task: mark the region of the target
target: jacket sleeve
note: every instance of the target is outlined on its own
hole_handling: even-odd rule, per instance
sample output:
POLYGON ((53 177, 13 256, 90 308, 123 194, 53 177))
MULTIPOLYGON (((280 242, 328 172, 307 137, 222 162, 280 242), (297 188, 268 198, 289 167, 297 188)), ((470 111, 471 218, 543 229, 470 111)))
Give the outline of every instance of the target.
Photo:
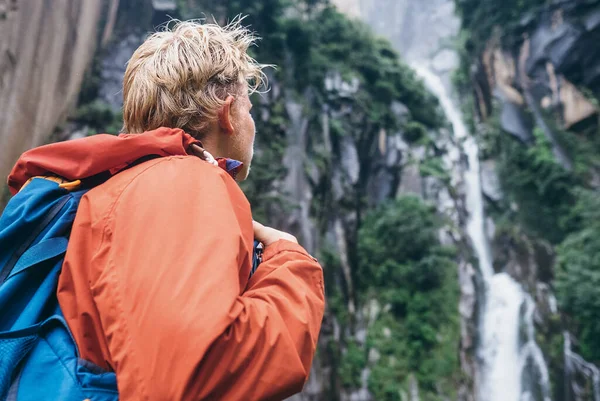
POLYGON ((93 263, 97 272, 92 287, 116 373, 121 400, 279 400, 301 390, 309 372, 324 309, 323 275, 320 265, 298 245, 281 240, 266 249, 263 262, 251 281, 247 281, 250 269, 253 232, 249 205, 234 181, 215 167, 193 158, 158 163, 136 178, 122 194, 107 220, 102 242, 93 263))

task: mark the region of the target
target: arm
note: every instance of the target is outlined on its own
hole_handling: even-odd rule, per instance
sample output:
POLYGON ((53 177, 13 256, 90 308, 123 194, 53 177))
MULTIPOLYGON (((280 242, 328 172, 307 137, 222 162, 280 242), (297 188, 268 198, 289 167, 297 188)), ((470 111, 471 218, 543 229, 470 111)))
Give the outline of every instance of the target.
POLYGON ((123 193, 107 223, 103 242, 97 254, 100 260, 106 255, 106 263, 95 263, 98 268, 97 280, 92 286, 118 379, 121 400, 256 400, 281 399, 301 390, 308 374, 316 344, 324 306, 321 268, 300 246, 282 240, 266 248, 262 265, 248 284, 253 235, 251 214, 247 201, 233 180, 213 167, 191 157, 159 163, 135 179, 123 193))
POLYGON ((211 371, 213 366, 221 366, 224 375, 203 376, 201 380, 191 385, 196 389, 190 394, 202 394, 201 399, 214 400, 281 400, 301 391, 309 373, 323 314, 323 279, 321 267, 297 244, 283 240, 266 247, 263 262, 251 280, 247 291, 239 298, 236 308, 240 313, 224 335, 217 339, 199 366, 200 370, 211 371))

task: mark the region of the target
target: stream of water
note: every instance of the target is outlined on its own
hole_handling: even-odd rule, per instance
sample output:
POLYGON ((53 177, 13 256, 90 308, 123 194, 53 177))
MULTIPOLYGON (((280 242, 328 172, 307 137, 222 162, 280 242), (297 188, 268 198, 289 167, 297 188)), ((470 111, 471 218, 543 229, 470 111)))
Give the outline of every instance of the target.
POLYGON ((474 138, 468 133, 459 110, 442 80, 424 64, 413 64, 413 68, 424 81, 429 90, 438 98, 446 116, 452 125, 455 138, 463 144, 463 150, 468 160, 468 165, 464 175, 467 208, 469 213, 467 231, 479 261, 479 268, 485 284, 484 307, 479 329, 481 341, 478 352, 478 356, 481 362, 481 383, 477 396, 478 401, 524 401, 536 399, 530 390, 523 390, 522 380, 524 371, 529 363, 533 365, 539 379, 538 385, 526 388, 541 388, 541 400, 549 401, 548 371, 541 351, 534 340, 533 316, 535 305, 529 296, 515 280, 505 273, 494 273, 490 249, 485 229, 485 218, 481 182, 478 148, 474 138), (520 329, 522 323, 525 328, 527 338, 520 340, 520 329), (522 306, 525 306, 525 314, 521 314, 522 306))

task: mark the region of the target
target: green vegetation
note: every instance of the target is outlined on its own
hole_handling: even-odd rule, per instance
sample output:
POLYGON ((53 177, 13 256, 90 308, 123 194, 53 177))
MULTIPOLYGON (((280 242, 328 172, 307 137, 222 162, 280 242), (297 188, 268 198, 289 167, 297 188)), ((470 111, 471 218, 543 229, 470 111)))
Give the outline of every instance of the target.
POLYGON ((539 236, 546 239, 555 244, 562 240, 572 227, 570 220, 571 215, 570 211, 575 201, 573 190, 579 181, 555 160, 551 146, 544 134, 539 128, 534 130, 535 143, 531 146, 527 147, 502 132, 497 132, 501 139, 501 147, 498 168, 502 183, 505 190, 518 205, 518 220, 523 223, 532 235, 539 236))
MULTIPOLYGON (((490 154, 496 155, 498 170, 505 198, 499 212, 495 212, 498 225, 497 235, 522 229, 524 233, 534 240, 548 241, 555 246, 558 261, 552 284, 556 287, 558 300, 562 309, 568 316, 569 328, 579 340, 579 352, 586 358, 600 363, 599 341, 600 326, 592 316, 600 316, 600 286, 600 260, 597 255, 600 248, 599 201, 598 191, 589 184, 598 161, 595 144, 584 136, 562 130, 548 120, 560 144, 574 163, 573 171, 568 171, 556 161, 551 145, 540 128, 533 129, 534 142, 528 146, 511 137, 500 128, 494 116, 487 123, 482 140, 490 154)), ((546 336, 554 343, 560 340, 547 330, 546 336)), ((562 360, 556 356, 554 360, 562 360)))
POLYGON ((366 365, 367 360, 364 350, 359 346, 355 340, 351 340, 348 345, 342 357, 339 368, 338 373, 340 377, 342 385, 346 388, 361 388, 361 377, 362 371, 366 365))
POLYGON ((434 177, 445 183, 446 185, 450 185, 451 178, 449 172, 445 168, 444 163, 442 159, 438 157, 429 157, 422 162, 419 166, 419 170, 422 177, 434 177))
POLYGON ((596 362, 600 362, 600 299, 600 199, 598 192, 589 190, 579 190, 577 193, 578 199, 576 207, 573 213, 578 215, 580 220, 579 228, 572 231, 558 248, 558 270, 556 284, 558 297, 564 310, 571 316, 578 335, 580 351, 584 356, 596 362))
MULTIPOLYGON (((278 65, 277 69, 269 71, 273 90, 254 99, 257 128, 257 153, 250 178, 244 189, 253 206, 255 217, 268 222, 274 211, 292 207, 277 187, 286 173, 283 156, 290 137, 294 135, 286 106, 293 102, 301 107, 308 134, 306 152, 317 171, 317 181, 313 182, 314 206, 312 212, 321 231, 326 229, 332 216, 341 211, 358 214, 357 246, 349 250, 357 308, 361 309, 374 298, 382 305, 390 305, 390 309, 382 313, 368 330, 366 344, 342 336, 339 343, 330 343, 324 351, 333 368, 330 392, 335 399, 335 383, 348 390, 361 388, 363 368, 371 367, 368 388, 378 400, 400 400, 400 391, 408 392, 407 379, 411 373, 417 379, 424 400, 435 400, 441 394, 452 395, 456 387, 459 323, 457 308, 458 292, 453 250, 441 247, 436 235, 441 223, 434 210, 416 198, 403 198, 369 213, 364 212, 369 165, 376 156, 374 146, 382 129, 391 133, 402 132, 407 142, 434 146, 430 134, 446 123, 437 102, 410 68, 401 62, 389 43, 376 37, 361 23, 350 20, 323 1, 295 1, 271 0, 267 2, 247 1, 230 1, 227 9, 202 2, 181 2, 184 17, 198 17, 200 11, 221 21, 238 14, 249 15, 244 21, 264 39, 252 51, 260 62, 278 65), (341 156, 341 142, 349 138, 356 145, 361 166, 360 182, 339 200, 332 200, 331 171, 341 156), (400 115, 395 114, 392 101, 407 105, 408 113, 400 115), (329 153, 323 142, 324 128, 329 128, 332 149, 329 153), (380 354, 380 359, 372 363, 367 360, 372 349, 380 354), (323 127, 323 109, 330 110, 328 127, 323 127)), ((323 243, 320 259, 325 268, 328 306, 345 333, 354 320, 348 309, 349 295, 339 256, 323 243)), ((447 176, 438 162, 422 166, 431 175, 443 178, 447 176)))
MULTIPOLYGON (((405 197, 368 211, 367 184, 373 175, 372 164, 380 157, 377 145, 381 132, 401 136, 409 144, 423 146, 433 158, 419 165, 423 174, 450 181, 438 157, 444 152, 435 147, 434 135, 446 122, 437 101, 387 42, 377 37, 363 24, 350 20, 324 0, 231 0, 224 2, 205 0, 178 0, 179 15, 182 19, 205 18, 223 23, 240 15, 248 15, 243 21, 263 39, 250 52, 261 63, 278 65, 268 71, 272 90, 253 96, 253 114, 257 127, 256 152, 250 177, 242 186, 253 207, 253 218, 268 223, 289 213, 295 206, 281 188, 287 173, 284 157, 291 141, 305 147, 301 150, 306 156, 305 168, 314 195, 311 213, 322 238, 320 260, 324 266, 328 310, 342 329, 339 341, 331 337, 319 353, 331 369, 327 399, 339 400, 339 389, 354 390, 361 387, 364 368, 369 367, 368 387, 377 400, 400 400, 401 393, 408 393, 408 379, 412 374, 419 383, 422 401, 450 398, 456 391, 459 370, 458 353, 459 336, 458 293, 454 250, 440 246, 437 233, 443 223, 434 209, 417 198, 405 197), (348 255, 358 312, 374 299, 383 308, 360 343, 353 332, 356 317, 349 310, 350 294, 339 253, 325 239, 333 218, 348 216, 357 223, 347 229, 348 255), (343 146, 347 141, 357 149, 361 175, 356 183, 343 188, 341 198, 333 196, 333 174, 344 157, 343 146), (288 113, 292 104, 302 109, 300 117, 288 113), (297 143, 299 125, 306 127, 307 134, 297 143), (369 361, 369 353, 379 353, 380 359, 369 361), (406 105, 407 112, 401 111, 392 104, 406 105)), ((101 65, 97 62, 85 80, 76 111, 70 119, 97 132, 119 132, 121 116, 97 99, 101 65)), ((132 15, 132 7, 124 6, 126 15, 132 15)))
POLYGON ((411 144, 417 143, 423 140, 427 135, 427 131, 426 127, 422 124, 416 121, 412 121, 407 123, 403 131, 403 136, 404 140, 411 144))
POLYGON ((71 118, 74 122, 87 126, 91 129, 93 134, 98 133, 107 133, 116 134, 120 132, 122 127, 122 112, 114 112, 111 106, 100 100, 95 100, 89 103, 84 104, 77 108, 74 114, 71 118))
MULTIPOLYGON (((272 86, 278 89, 262 95, 254 95, 254 114, 257 125, 257 154, 249 181, 244 184, 244 189, 253 206, 256 218, 267 218, 277 210, 288 210, 292 207, 277 187, 288 170, 282 161, 291 132, 286 106, 291 102, 301 105, 309 134, 306 152, 320 173, 315 192, 315 213, 320 221, 328 216, 326 207, 330 207, 330 186, 327 182, 330 170, 339 156, 341 137, 350 136, 361 153, 359 159, 366 163, 375 156, 373 146, 382 128, 393 133, 403 128, 408 141, 420 141, 428 135, 427 129, 440 127, 445 121, 435 98, 425 90, 424 86, 411 69, 400 61, 397 54, 388 42, 378 38, 363 24, 350 20, 324 0, 233 0, 221 5, 205 0, 189 1, 180 0, 179 5, 182 18, 213 18, 222 23, 232 19, 237 15, 245 15, 244 23, 262 38, 251 51, 254 57, 262 63, 275 64, 276 68, 268 71, 272 86), (322 114, 324 109, 330 110, 329 125, 333 153, 326 151, 323 142, 322 114), (409 113, 401 118, 395 114, 390 104, 394 101, 408 105, 409 113), (339 87, 351 87, 347 94, 339 87)), ((344 206, 351 210, 356 208, 356 198, 362 205, 367 176, 361 178, 358 198, 354 195, 344 206)), ((360 173, 368 174, 369 168, 363 168, 360 173)))
POLYGON ((275 184, 286 175, 287 169, 282 162, 287 143, 286 136, 287 115, 283 99, 279 98, 267 103, 253 99, 255 119, 257 128, 256 143, 257 150, 252 164, 250 180, 243 184, 244 192, 253 205, 253 213, 255 220, 267 222, 274 208, 281 210, 290 210, 293 206, 275 190, 275 184))
MULTIPOLYGON (((568 131, 560 127, 554 115, 547 114, 543 116, 559 144, 572 162, 573 170, 566 170, 556 161, 550 144, 539 127, 533 130, 534 142, 527 145, 516 140, 500 128, 496 109, 478 131, 483 156, 498 160, 498 167, 505 198, 501 204, 492 207, 503 233, 522 232, 534 241, 547 241, 554 245, 557 261, 551 285, 555 287, 559 303, 568 328, 578 340, 578 352, 589 360, 600 364, 600 325, 597 321, 600 314, 600 258, 599 194, 597 184, 600 161, 600 137, 597 124, 593 123, 568 131)), ((473 115, 474 98, 471 93, 471 65, 481 56, 486 44, 492 37, 500 39, 500 45, 508 52, 516 54, 524 33, 530 28, 529 17, 536 15, 549 2, 545 0, 512 0, 502 3, 490 0, 454 0, 463 21, 458 43, 461 65, 454 77, 454 82, 468 100, 469 114, 473 115)), ((560 322, 548 322, 552 329, 542 328, 547 344, 541 345, 548 350, 551 359, 560 363, 561 332, 560 322)), ((596 105, 597 101, 589 89, 580 85, 579 89, 596 105)), ((560 377, 560 367, 554 366, 552 376, 560 377)))
POLYGON ((329 6, 315 16, 311 22, 296 25, 294 32, 305 38, 298 47, 302 54, 308 54, 309 58, 297 59, 300 63, 297 68, 301 82, 303 75, 320 88, 325 97, 329 94, 323 90, 323 81, 333 72, 338 72, 345 81, 358 80, 360 89, 351 99, 334 99, 340 102, 349 102, 367 117, 365 123, 389 129, 398 128, 399 124, 390 106, 392 101, 398 101, 409 106, 410 114, 409 118, 427 127, 439 127, 444 123, 443 116, 437 105, 437 100, 425 88, 423 84, 409 67, 399 61, 398 55, 388 42, 375 36, 366 26, 358 22, 349 20, 335 9, 329 6))
MULTIPOLYGON (((487 124, 488 135, 497 137, 496 150, 499 174, 506 198, 502 207, 505 212, 498 217, 502 228, 512 230, 511 226, 522 227, 527 235, 534 239, 545 240, 556 246, 557 262, 554 283, 560 305, 569 317, 569 327, 579 340, 579 352, 586 358, 600 363, 599 341, 600 326, 592 316, 600 316, 600 285, 600 260, 597 256, 600 249, 599 200, 598 190, 590 188, 588 184, 595 155, 585 144, 585 140, 573 133, 562 131, 554 127, 559 141, 569 140, 571 145, 564 147, 574 161, 574 170, 568 171, 555 160, 550 144, 541 130, 537 128, 533 131, 535 142, 528 147, 502 131, 499 127, 487 124), (511 202, 517 205, 516 210, 510 207, 511 202)), ((553 338, 552 332, 547 335, 553 338)))
POLYGON ((500 2, 495 0, 455 0, 456 8, 462 20, 462 26, 464 31, 469 33, 469 45, 475 53, 479 53, 483 48, 487 40, 493 35, 495 31, 500 34, 505 44, 509 46, 519 40, 519 30, 522 29, 521 25, 524 19, 535 14, 549 0, 508 0, 500 2))
POLYGON ((101 82, 101 61, 100 50, 95 56, 91 64, 91 68, 85 73, 78 99, 78 105, 75 111, 69 116, 69 120, 79 125, 88 127, 90 135, 98 133, 103 133, 118 134, 121 130, 123 124, 122 116, 122 112, 116 111, 108 104, 99 98, 99 94, 101 82))
POLYGON ((359 269, 354 273, 359 297, 365 299, 376 299, 380 305, 386 306, 369 331, 367 341, 367 350, 374 349, 381 356, 370 368, 369 388, 377 400, 400 400, 401 390, 408 391, 406 381, 410 373, 414 374, 419 384, 422 400, 434 400, 441 395, 449 396, 455 391, 459 366, 457 350, 459 341, 458 320, 458 290, 454 249, 441 246, 437 234, 442 222, 436 214, 435 210, 416 197, 406 196, 384 205, 368 214, 362 227, 359 231, 359 269))

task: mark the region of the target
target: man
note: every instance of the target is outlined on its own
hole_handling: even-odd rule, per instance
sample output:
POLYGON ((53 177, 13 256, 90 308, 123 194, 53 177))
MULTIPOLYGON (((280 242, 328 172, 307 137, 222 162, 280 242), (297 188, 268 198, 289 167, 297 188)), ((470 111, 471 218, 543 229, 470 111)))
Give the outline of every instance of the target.
POLYGON ((246 53, 254 39, 238 22, 227 26, 182 22, 169 31, 154 33, 139 47, 129 62, 124 80, 124 130, 128 133, 118 137, 103 135, 50 145, 27 152, 16 165, 8 181, 14 193, 32 176, 45 172, 70 179, 110 179, 89 191, 79 205, 58 287, 58 300, 82 358, 110 371, 116 371, 120 400, 279 400, 301 391, 309 373, 324 309, 323 273, 318 263, 290 235, 253 222, 248 202, 233 178, 245 179, 250 171, 255 130, 248 93, 260 84, 263 68, 246 53), (264 243, 263 262, 250 278, 254 238, 264 243))

